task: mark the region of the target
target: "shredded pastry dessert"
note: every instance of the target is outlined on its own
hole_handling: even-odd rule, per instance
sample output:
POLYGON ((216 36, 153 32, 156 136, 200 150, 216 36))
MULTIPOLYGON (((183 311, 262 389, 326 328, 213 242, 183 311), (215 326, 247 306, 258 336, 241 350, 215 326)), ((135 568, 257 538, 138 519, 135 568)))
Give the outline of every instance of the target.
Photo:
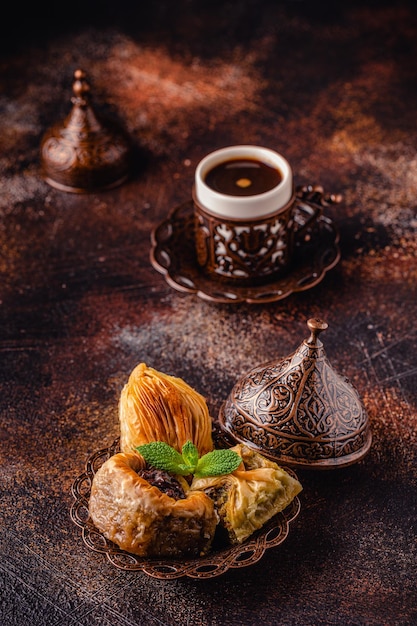
POLYGON ((122 452, 130 452, 140 445, 155 441, 164 441, 179 452, 187 440, 193 441, 201 455, 213 450, 212 431, 212 422, 205 399, 181 379, 157 371, 142 362, 135 367, 122 391, 119 403, 120 447, 122 452))

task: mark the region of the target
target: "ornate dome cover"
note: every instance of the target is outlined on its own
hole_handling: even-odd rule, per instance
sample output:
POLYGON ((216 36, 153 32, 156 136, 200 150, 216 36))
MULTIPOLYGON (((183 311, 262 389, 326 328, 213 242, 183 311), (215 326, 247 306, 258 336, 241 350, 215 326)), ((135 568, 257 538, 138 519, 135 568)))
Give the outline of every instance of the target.
POLYGON ((349 465, 362 459, 369 450, 372 438, 367 414, 357 391, 346 377, 339 375, 330 364, 318 335, 329 326, 322 320, 314 318, 308 320, 307 325, 311 332, 310 337, 302 342, 296 351, 285 358, 255 367, 239 380, 220 409, 219 418, 221 428, 235 440, 246 443, 278 463, 296 467, 324 469, 349 465))
POLYGON ((124 182, 130 174, 132 156, 130 139, 123 128, 113 120, 99 118, 91 105, 90 88, 85 72, 79 69, 74 72, 72 109, 64 121, 56 124, 46 132, 42 138, 40 152, 43 177, 48 184, 62 191, 77 193, 88 193, 113 188, 124 182))

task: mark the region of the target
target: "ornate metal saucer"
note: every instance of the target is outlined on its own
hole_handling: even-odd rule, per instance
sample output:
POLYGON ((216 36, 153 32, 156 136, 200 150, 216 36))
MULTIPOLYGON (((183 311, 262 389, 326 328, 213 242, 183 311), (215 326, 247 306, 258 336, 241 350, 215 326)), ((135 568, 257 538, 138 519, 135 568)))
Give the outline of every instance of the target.
POLYGON ((72 108, 66 119, 48 130, 42 139, 40 151, 43 177, 48 184, 62 191, 77 193, 85 193, 113 188, 119 185, 127 179, 130 173, 132 155, 130 141, 125 131, 115 121, 102 119, 96 113, 91 105, 90 88, 84 72, 79 69, 74 72, 72 108))
POLYGON ((367 414, 357 391, 347 379, 336 372, 327 359, 319 334, 327 328, 327 323, 319 319, 311 319, 306 322, 311 333, 309 338, 303 341, 295 352, 284 358, 255 367, 237 382, 219 412, 219 422, 222 429, 235 441, 246 443, 279 464, 308 469, 327 469, 350 465, 362 459, 370 449, 372 437, 367 414))
MULTIPOLYGON (((174 209, 163 222, 152 231, 150 259, 154 268, 163 274, 168 284, 178 291, 192 293, 204 300, 219 303, 239 303, 260 304, 278 301, 287 297, 293 293, 310 289, 322 281, 326 273, 340 261, 339 234, 331 219, 325 216, 320 216, 313 227, 306 230, 302 237, 297 240, 292 268, 287 275, 262 284, 250 286, 235 285, 215 280, 204 275, 197 262, 194 237, 193 203, 190 201, 174 209)), ((340 201, 340 196, 325 195, 321 186, 305 186, 297 188, 297 201, 295 219, 301 227, 311 215, 311 205, 327 206, 340 201)))
POLYGON ((85 471, 74 480, 72 487, 72 493, 75 500, 70 510, 71 520, 82 529, 82 538, 87 547, 96 552, 105 554, 110 563, 119 569, 127 571, 139 571, 157 579, 173 579, 184 577, 203 579, 211 578, 221 575, 231 568, 240 568, 252 565, 261 559, 267 549, 280 545, 288 537, 290 523, 298 516, 300 509, 300 501, 297 496, 284 511, 275 516, 261 529, 241 545, 227 546, 220 544, 213 544, 212 552, 204 557, 186 560, 146 558, 125 552, 109 541, 97 530, 89 519, 88 504, 92 482, 96 471, 111 456, 119 451, 119 439, 116 439, 111 446, 94 452, 87 461, 85 471))

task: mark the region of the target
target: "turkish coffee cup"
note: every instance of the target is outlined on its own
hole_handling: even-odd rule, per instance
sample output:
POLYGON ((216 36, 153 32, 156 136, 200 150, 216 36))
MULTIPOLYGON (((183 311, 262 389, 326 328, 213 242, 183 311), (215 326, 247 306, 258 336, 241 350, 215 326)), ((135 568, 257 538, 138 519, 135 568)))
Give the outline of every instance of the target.
MULTIPOLYGON (((209 276, 236 283, 247 284, 256 284, 286 273, 289 269, 293 260, 294 244, 297 228, 294 218, 296 201, 292 169, 287 160, 279 153, 264 147, 253 145, 237 145, 219 149, 205 156, 196 166, 193 194, 196 251, 197 261, 203 272, 209 276)), ((321 211, 318 207, 312 211, 308 221, 309 225, 316 220, 321 211)))

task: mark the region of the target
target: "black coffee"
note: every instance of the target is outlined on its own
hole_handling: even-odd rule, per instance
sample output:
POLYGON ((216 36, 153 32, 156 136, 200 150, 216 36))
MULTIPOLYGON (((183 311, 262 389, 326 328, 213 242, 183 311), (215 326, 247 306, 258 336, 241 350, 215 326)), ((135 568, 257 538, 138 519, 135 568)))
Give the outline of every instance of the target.
POLYGON ((248 196, 260 194, 268 191, 277 186, 282 180, 282 173, 276 168, 256 159, 244 158, 239 158, 222 162, 210 170, 205 177, 205 183, 212 189, 223 194, 237 196, 248 196))

